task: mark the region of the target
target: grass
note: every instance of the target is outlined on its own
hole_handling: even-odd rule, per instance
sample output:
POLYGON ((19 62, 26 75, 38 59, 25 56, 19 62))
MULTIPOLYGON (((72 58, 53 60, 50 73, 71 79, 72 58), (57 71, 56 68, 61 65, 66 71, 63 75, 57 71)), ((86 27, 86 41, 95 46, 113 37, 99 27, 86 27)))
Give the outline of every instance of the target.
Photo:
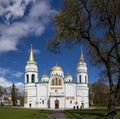
POLYGON ((120 119, 120 109, 117 109, 117 114, 114 118, 110 117, 105 117, 105 113, 108 111, 105 109, 86 109, 82 110, 64 110, 64 113, 71 119, 120 119))
POLYGON ((19 108, 15 107, 8 107, 2 106, 4 107, 0 107, 0 119, 46 119, 50 113, 51 111, 50 110, 46 110, 32 109, 19 108))
MULTIPOLYGON (((0 108, 0 119, 46 119, 51 112, 50 110, 45 110, 33 109, 29 109, 14 107, 9 107, 3 106, 1 107, 0 108)), ((97 109, 91 109, 75 110, 64 110, 64 112, 69 118, 70 119, 113 119, 112 117, 105 117, 105 113, 108 111, 104 108, 99 108, 97 109)), ((120 108, 117 108, 117 114, 114 119, 119 119, 120 119, 120 108)))

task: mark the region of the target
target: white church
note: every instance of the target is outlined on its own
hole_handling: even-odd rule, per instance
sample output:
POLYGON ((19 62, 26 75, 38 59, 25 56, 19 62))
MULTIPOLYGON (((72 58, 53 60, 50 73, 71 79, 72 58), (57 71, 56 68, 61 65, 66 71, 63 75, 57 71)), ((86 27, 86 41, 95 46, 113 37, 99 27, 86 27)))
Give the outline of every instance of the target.
POLYGON ((38 78, 38 67, 36 61, 34 60, 34 56, 33 52, 32 47, 31 47, 29 59, 26 64, 25 69, 25 73, 24 92, 24 107, 27 108, 38 108, 43 109, 47 108, 52 109, 64 109, 83 108, 88 108, 89 106, 89 99, 88 92, 89 94, 88 79, 88 75, 86 63, 85 63, 82 51, 81 50, 80 58, 77 64, 76 71, 76 82, 73 82, 73 77, 69 74, 65 75, 63 70, 61 66, 57 65, 53 66, 50 70, 50 74, 49 75, 45 74, 42 75, 39 82, 38 78))

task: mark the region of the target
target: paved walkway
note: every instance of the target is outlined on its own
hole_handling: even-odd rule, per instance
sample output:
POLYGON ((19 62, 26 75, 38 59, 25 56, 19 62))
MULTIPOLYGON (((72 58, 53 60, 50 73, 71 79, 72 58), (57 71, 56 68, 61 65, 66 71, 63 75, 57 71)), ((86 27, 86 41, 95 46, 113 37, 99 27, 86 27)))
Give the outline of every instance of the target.
POLYGON ((49 115, 47 119, 70 119, 61 111, 63 110, 53 110, 51 114, 49 115))

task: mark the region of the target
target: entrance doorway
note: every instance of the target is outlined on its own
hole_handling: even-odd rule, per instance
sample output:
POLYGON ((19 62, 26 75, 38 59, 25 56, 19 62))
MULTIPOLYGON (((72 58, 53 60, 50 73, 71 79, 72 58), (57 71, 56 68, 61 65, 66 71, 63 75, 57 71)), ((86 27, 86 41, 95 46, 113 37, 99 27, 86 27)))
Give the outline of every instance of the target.
POLYGON ((31 103, 29 103, 29 107, 31 108, 31 103))
POLYGON ((59 109, 59 100, 56 99, 55 102, 55 109, 59 109))

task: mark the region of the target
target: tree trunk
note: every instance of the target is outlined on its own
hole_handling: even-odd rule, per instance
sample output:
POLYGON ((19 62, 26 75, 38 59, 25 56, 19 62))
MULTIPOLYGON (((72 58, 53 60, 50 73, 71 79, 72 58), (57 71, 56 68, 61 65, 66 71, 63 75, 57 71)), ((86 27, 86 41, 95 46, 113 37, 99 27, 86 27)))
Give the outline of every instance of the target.
POLYGON ((113 117, 117 114, 116 111, 115 107, 116 103, 115 105, 116 100, 115 95, 114 93, 110 93, 110 98, 108 102, 108 108, 107 106, 108 110, 108 111, 106 115, 107 116, 111 116, 113 117))
POLYGON ((108 102, 108 111, 107 116, 115 116, 116 115, 116 111, 115 107, 116 103, 116 96, 115 98, 116 91, 114 90, 114 86, 111 74, 112 74, 111 71, 110 64, 106 62, 106 66, 108 79, 110 88, 109 91, 110 89, 110 98, 108 102))

